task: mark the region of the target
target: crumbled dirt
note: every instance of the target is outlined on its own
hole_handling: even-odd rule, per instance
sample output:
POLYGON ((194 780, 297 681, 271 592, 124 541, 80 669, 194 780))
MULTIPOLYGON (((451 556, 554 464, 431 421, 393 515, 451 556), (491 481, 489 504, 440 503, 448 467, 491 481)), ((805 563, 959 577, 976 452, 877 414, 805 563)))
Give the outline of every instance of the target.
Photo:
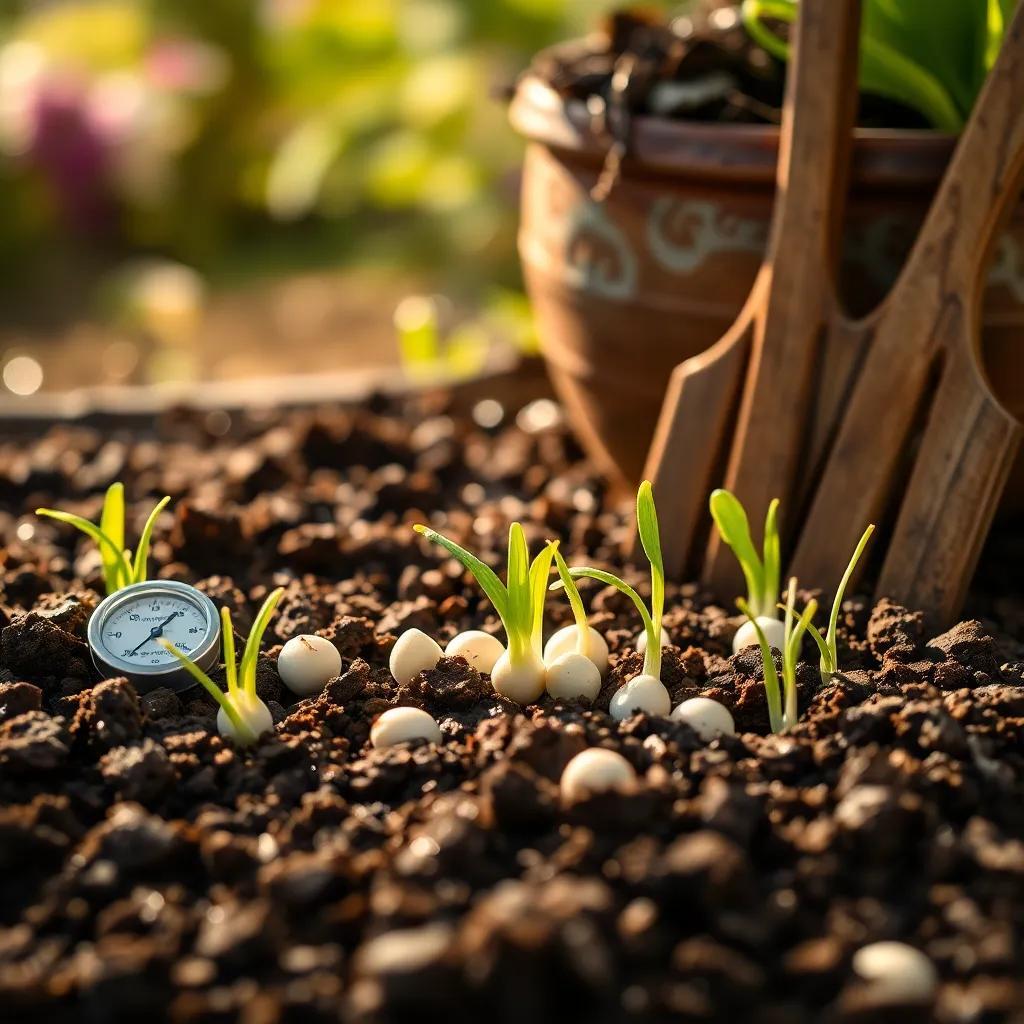
MULTIPOLYGON (((627 7, 611 13, 584 41, 540 51, 530 70, 568 100, 584 101, 599 125, 622 142, 628 141, 628 123, 634 115, 647 115, 704 122, 779 124, 785 85, 785 65, 752 40, 740 21, 739 5, 729 0, 697 0, 684 16, 668 17, 652 9, 627 7)), ((927 127, 918 113, 893 101, 866 94, 861 96, 857 123, 867 127, 906 128, 927 127)), ((790 27, 779 21, 771 24, 783 40, 788 37, 790 27)))
MULTIPOLYGON (((211 435, 202 416, 177 413, 146 431, 65 427, 0 443, 0 993, 5 1021, 571 1021, 938 1021, 944 1024, 1021 1021, 1024 996, 1024 647, 1010 635, 1022 619, 1006 590, 977 592, 975 618, 931 638, 914 610, 849 599, 840 620, 841 674, 823 686, 812 649, 799 674, 800 724, 785 736, 769 735, 759 656, 729 651, 737 619, 697 586, 669 586, 664 678, 675 701, 707 694, 733 710, 739 734, 705 744, 683 723, 638 716, 618 725, 605 713, 613 690, 639 668, 636 614, 616 591, 588 582, 584 600, 611 647, 611 672, 596 701, 514 706, 459 657, 399 687, 386 666, 397 633, 416 625, 444 642, 462 628, 500 629, 492 609, 461 569, 415 535, 411 524, 427 521, 499 566, 510 519, 521 519, 532 544, 559 535, 568 556, 621 570, 630 505, 614 501, 558 423, 533 433, 516 426, 510 399, 503 423, 483 430, 444 395, 319 412, 236 417, 228 436, 211 435), (159 526, 151 564, 159 576, 194 582, 231 611, 242 634, 271 585, 287 587, 259 664, 259 685, 277 725, 255 748, 241 751, 216 735, 214 703, 204 691, 137 693, 125 679, 98 679, 85 649, 85 624, 103 589, 96 553, 72 530, 30 515, 42 503, 95 517, 114 471, 126 479, 135 530, 154 498, 168 492, 175 504, 159 526), (928 953, 942 981, 933 1005, 906 1005, 853 977, 851 956, 865 942, 901 938, 928 953), (318 695, 297 701, 280 683, 275 661, 282 642, 304 630, 327 636, 343 656, 342 672, 318 695), (639 773, 636 788, 562 806, 557 783, 567 760, 590 745, 619 750, 639 773), (439 720, 445 741, 375 750, 367 742, 374 716, 393 705, 423 706, 439 720)), ((571 621, 565 601, 552 596, 547 628, 571 621)), ((644 591, 644 573, 626 568, 627 577, 644 591)))

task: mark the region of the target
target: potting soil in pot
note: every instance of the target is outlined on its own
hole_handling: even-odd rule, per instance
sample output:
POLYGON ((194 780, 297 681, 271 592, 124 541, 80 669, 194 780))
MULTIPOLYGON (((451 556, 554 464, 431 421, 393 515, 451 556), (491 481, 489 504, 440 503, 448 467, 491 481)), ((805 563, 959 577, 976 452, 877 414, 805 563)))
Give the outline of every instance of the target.
MULTIPOLYGON (((619 569, 632 509, 613 505, 546 403, 484 430, 441 398, 374 403, 358 410, 237 419, 225 437, 198 413, 165 418, 153 434, 57 426, 38 440, 0 444, 3 591, 0 627, 0 1015, 6 1021, 818 1021, 1012 1021, 1024 1011, 1024 650, 997 621, 969 621, 931 637, 913 610, 849 600, 840 624, 843 677, 823 687, 810 648, 800 672, 800 724, 787 735, 769 735, 760 660, 752 650, 728 656, 737 618, 693 586, 669 587, 664 679, 673 701, 708 695, 731 709, 738 734, 705 743, 684 723, 638 715, 618 725, 606 714, 611 693, 641 668, 636 610, 617 591, 586 582, 582 597, 611 649, 611 670, 595 704, 541 702, 525 709, 504 700, 462 659, 448 659, 400 687, 386 667, 397 634, 414 626, 443 643, 461 629, 497 630, 495 613, 468 576, 413 533, 411 523, 428 522, 500 568, 509 520, 521 520, 532 543, 561 537, 567 558, 619 569), (157 527, 152 574, 196 583, 246 631, 269 586, 287 588, 258 665, 258 689, 277 722, 273 735, 243 751, 217 735, 214 702, 201 690, 139 694, 124 680, 95 678, 85 643, 86 619, 102 594, 98 558, 78 533, 30 514, 43 503, 97 517, 104 488, 125 479, 133 514, 168 492, 175 512, 157 527), (302 632, 327 636, 342 655, 342 673, 314 698, 290 699, 275 670, 281 643, 302 632), (590 746, 618 751, 638 774, 634 786, 564 804, 558 782, 569 759, 590 746), (395 705, 426 709, 440 724, 444 741, 374 749, 367 740, 374 717, 395 705), (895 939, 925 953, 924 969, 888 946, 856 959, 865 945, 895 939)), ((572 621, 564 596, 549 595, 546 632, 572 621)), ((1002 619, 1017 629, 1020 612, 1008 601, 1002 619)), ((644 572, 626 574, 645 593, 644 572)))

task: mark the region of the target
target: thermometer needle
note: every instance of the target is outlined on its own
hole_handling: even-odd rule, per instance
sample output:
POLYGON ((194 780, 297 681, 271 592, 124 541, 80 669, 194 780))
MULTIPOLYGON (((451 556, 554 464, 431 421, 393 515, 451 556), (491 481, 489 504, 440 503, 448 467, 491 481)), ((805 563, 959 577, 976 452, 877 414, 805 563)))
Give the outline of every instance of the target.
POLYGON ((150 630, 149 635, 140 642, 129 654, 133 655, 138 652, 140 648, 153 639, 161 635, 164 626, 177 616, 178 612, 172 612, 169 616, 150 630))

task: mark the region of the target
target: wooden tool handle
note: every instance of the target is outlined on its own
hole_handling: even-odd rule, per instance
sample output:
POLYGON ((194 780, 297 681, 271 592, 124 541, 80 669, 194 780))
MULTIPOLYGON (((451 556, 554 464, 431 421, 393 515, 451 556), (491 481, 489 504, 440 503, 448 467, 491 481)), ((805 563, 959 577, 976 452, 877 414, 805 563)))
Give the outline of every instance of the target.
POLYGON ((980 362, 980 298, 991 240, 1019 194, 1024 170, 1024 10, 1021 6, 1013 19, 998 57, 905 268, 885 303, 863 326, 870 339, 868 350, 793 559, 792 567, 805 585, 829 587, 867 521, 879 521, 903 490, 907 463, 912 466, 878 590, 927 609, 938 622, 954 614, 963 596, 1020 439, 1020 427, 993 396, 980 362), (918 452, 906 458, 923 411, 927 420, 918 452))
MULTIPOLYGON (((857 63, 860 5, 858 0, 802 0, 787 88, 781 144, 776 205, 767 260, 770 278, 765 309, 756 324, 748 371, 725 485, 736 493, 755 519, 762 517, 772 497, 780 497, 786 509, 794 491, 796 470, 806 452, 812 391, 821 352, 823 330, 831 308, 852 130, 857 100, 857 63)), ((705 580, 723 594, 735 589, 743 580, 734 559, 713 534, 705 565, 705 580)))

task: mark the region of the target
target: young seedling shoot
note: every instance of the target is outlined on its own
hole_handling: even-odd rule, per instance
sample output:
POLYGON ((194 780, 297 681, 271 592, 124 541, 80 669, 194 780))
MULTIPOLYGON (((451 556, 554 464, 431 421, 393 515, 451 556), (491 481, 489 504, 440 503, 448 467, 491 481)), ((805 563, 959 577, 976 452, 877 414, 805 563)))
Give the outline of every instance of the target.
POLYGON ((328 681, 341 673, 342 661, 340 652, 327 638, 316 635, 299 635, 287 640, 278 657, 277 669, 283 683, 297 696, 307 696, 321 692, 328 681))
POLYGON ((574 623, 559 629, 550 636, 544 648, 543 659, 549 669, 562 658, 570 654, 581 654, 590 660, 597 669, 600 679, 607 673, 609 652, 605 638, 593 627, 588 625, 581 597, 560 553, 555 551, 555 559, 560 578, 570 601, 574 616, 574 623))
POLYGON ((169 495, 162 498, 148 516, 134 554, 125 549, 125 505, 123 484, 115 481, 108 489, 105 496, 99 525, 68 512, 46 508, 36 508, 36 514, 71 525, 91 538, 99 549, 107 596, 131 584, 146 581, 148 571, 148 557, 152 534, 157 519, 170 500, 169 495))
POLYGON ((279 587, 268 595, 256 617, 247 639, 240 664, 236 665, 234 637, 230 612, 227 607, 221 608, 223 653, 228 690, 224 693, 211 678, 183 652, 164 638, 159 641, 211 695, 220 707, 217 717, 218 731, 242 747, 252 745, 264 734, 273 731, 272 717, 269 709, 256 693, 256 668, 263 634, 285 589, 279 587))
POLYGON ((847 586, 875 528, 873 524, 869 524, 862 535, 838 586, 831 609, 826 636, 823 638, 816 627, 809 625, 809 631, 819 649, 820 656, 819 667, 823 684, 828 684, 834 674, 839 672, 837 631, 839 615, 847 586))
MULTIPOLYGON (((656 510, 650 481, 644 481, 638 491, 636 509, 638 531, 643 548, 651 567, 651 607, 650 612, 637 592, 623 580, 609 572, 591 567, 570 568, 569 574, 572 578, 589 577, 614 587, 632 600, 642 618, 648 640, 642 672, 617 690, 610 702, 610 715, 619 722, 638 711, 651 715, 667 716, 671 709, 671 698, 661 679, 662 649, 660 641, 664 598, 664 570, 656 510)), ((559 589, 564 585, 559 581, 551 589, 559 589)))
MULTIPOLYGON (((751 536, 747 514, 738 499, 726 489, 715 489, 709 499, 710 512, 722 539, 732 551, 740 564, 747 586, 747 604, 758 627, 767 639, 770 646, 781 650, 783 642, 783 624, 776 613, 780 586, 781 560, 777 516, 779 502, 776 498, 771 502, 765 519, 762 555, 758 555, 751 536)), ((753 622, 748 621, 739 628, 733 640, 733 653, 760 641, 753 622)))
MULTIPOLYGON (((602 673, 592 653, 594 632, 587 623, 586 614, 578 589, 560 552, 555 549, 554 556, 559 577, 569 599, 575 622, 575 649, 566 651, 553 659, 546 657, 548 694, 557 699, 570 700, 582 698, 593 701, 601 689, 602 673)), ((607 647, 602 639, 601 643, 602 649, 597 652, 603 663, 607 666, 607 647)))
POLYGON ((798 719, 796 680, 796 670, 803 639, 817 610, 817 602, 811 599, 800 616, 796 614, 795 607, 797 582, 795 577, 789 580, 783 625, 783 638, 781 646, 783 691, 780 695, 779 680, 770 643, 758 619, 747 602, 742 599, 737 599, 737 605, 753 625, 762 656, 765 689, 768 702, 770 726, 773 732, 778 733, 793 727, 798 719))
POLYGON ((440 728, 432 716, 425 711, 417 708, 404 706, 387 709, 375 720, 371 728, 370 737, 372 746, 377 749, 388 747, 401 743, 420 739, 439 744, 442 739, 440 728))
POLYGON ((499 615, 506 633, 508 648, 495 660, 490 674, 492 685, 497 693, 524 705, 537 700, 545 690, 547 670, 541 655, 541 636, 548 577, 557 543, 548 543, 531 564, 526 540, 521 524, 514 522, 509 531, 506 585, 502 583, 492 569, 469 552, 430 528, 420 525, 415 526, 416 531, 446 550, 471 573, 499 615))
POLYGON ((565 767, 560 778, 560 791, 563 803, 569 805, 590 794, 606 792, 613 789, 629 789, 636 781, 636 772, 627 759, 617 752, 604 748, 588 748, 574 756, 565 767))

